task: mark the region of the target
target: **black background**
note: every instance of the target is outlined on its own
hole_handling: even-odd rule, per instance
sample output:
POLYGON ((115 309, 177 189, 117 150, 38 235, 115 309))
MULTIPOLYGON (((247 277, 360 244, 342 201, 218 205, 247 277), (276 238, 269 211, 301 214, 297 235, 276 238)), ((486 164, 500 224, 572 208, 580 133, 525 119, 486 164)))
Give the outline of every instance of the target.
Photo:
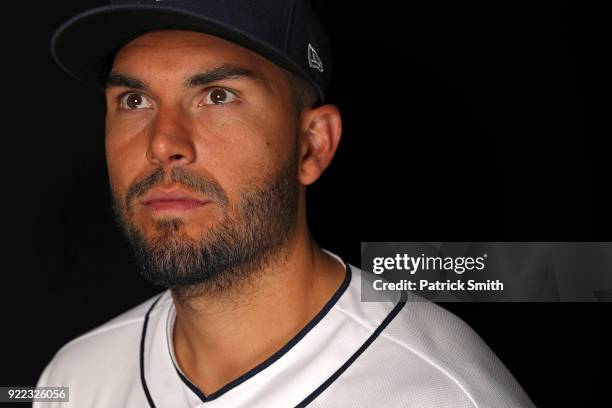
MULTIPOLYGON (((318 243, 359 266, 360 241, 610 241, 612 233, 608 176, 611 170, 605 140, 611 133, 601 129, 603 96, 597 56, 609 48, 600 37, 595 9, 569 7, 567 3, 509 2, 450 3, 441 1, 413 2, 400 9, 401 2, 334 2, 314 1, 332 40, 335 55, 334 80, 329 97, 343 112, 344 133, 338 155, 326 174, 308 191, 309 224, 318 243)), ((3 12, 3 77, 2 194, 4 229, 2 236, 2 351, 0 385, 34 385, 43 367, 62 344, 159 292, 138 276, 128 245, 113 224, 103 148, 103 93, 75 81, 53 64, 47 48, 52 31, 73 14, 104 2, 79 0, 12 5, 3 12)), ((450 304, 444 305, 467 321, 499 356, 539 407, 588 406, 604 403, 604 387, 610 384, 610 304, 450 304)))

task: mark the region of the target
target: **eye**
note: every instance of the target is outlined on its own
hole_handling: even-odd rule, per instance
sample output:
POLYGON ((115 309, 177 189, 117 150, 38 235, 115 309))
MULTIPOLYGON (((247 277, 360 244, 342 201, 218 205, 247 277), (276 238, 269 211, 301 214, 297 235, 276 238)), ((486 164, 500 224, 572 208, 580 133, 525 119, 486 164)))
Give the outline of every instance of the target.
POLYGON ((144 96, 138 93, 131 92, 123 95, 120 99, 120 108, 127 110, 133 110, 144 109, 152 107, 152 103, 144 96))
POLYGON ((199 102, 197 106, 200 107, 204 105, 217 105, 230 103, 236 99, 236 94, 226 89, 217 87, 207 90, 206 94, 203 99, 199 102))

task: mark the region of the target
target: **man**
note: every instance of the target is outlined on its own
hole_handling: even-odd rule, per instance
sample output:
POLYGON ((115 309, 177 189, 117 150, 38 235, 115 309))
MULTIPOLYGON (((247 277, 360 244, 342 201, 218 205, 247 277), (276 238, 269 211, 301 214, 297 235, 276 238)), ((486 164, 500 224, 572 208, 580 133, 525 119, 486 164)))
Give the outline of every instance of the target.
POLYGON ((305 187, 317 180, 333 158, 341 136, 341 117, 337 108, 324 102, 331 60, 324 34, 306 0, 204 0, 200 1, 122 1, 78 15, 59 29, 52 41, 52 53, 60 65, 79 79, 105 84, 107 105, 105 146, 114 205, 119 223, 131 242, 145 277, 168 290, 64 346, 45 368, 38 386, 70 386, 70 402, 59 407, 369 407, 373 406, 518 407, 532 406, 529 398, 484 343, 460 320, 433 304, 390 298, 387 302, 360 303, 362 271, 320 247, 309 234, 305 208, 305 187))

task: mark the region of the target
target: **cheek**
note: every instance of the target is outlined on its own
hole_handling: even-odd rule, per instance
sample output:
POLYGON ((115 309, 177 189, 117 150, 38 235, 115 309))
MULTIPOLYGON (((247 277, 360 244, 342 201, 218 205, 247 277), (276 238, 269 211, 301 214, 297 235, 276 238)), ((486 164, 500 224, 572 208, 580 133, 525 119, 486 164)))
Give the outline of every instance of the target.
POLYGON ((111 190, 116 199, 120 199, 122 204, 124 204, 125 195, 130 184, 137 177, 141 163, 140 157, 145 157, 144 151, 137 144, 136 139, 125 138, 122 133, 111 133, 107 132, 105 139, 105 148, 109 181, 111 190))
POLYGON ((107 107, 107 114, 105 120, 105 124, 107 139, 111 139, 114 144, 120 144, 125 143, 145 131, 145 130, 154 118, 153 112, 143 112, 119 113, 112 107, 107 107))
POLYGON ((291 148, 294 138, 290 124, 281 121, 278 113, 261 111, 251 112, 245 109, 237 113, 229 109, 211 116, 203 115, 199 116, 196 121, 197 147, 200 165, 206 168, 215 169, 219 180, 225 186, 236 186, 242 189, 249 189, 252 185, 268 178, 270 174, 275 174, 279 164, 291 148))
POLYGON ((192 116, 193 124, 193 138, 196 149, 196 166, 216 172, 240 174, 240 170, 249 166, 249 158, 253 155, 257 145, 256 139, 262 137, 253 127, 250 123, 238 109, 216 107, 192 116))

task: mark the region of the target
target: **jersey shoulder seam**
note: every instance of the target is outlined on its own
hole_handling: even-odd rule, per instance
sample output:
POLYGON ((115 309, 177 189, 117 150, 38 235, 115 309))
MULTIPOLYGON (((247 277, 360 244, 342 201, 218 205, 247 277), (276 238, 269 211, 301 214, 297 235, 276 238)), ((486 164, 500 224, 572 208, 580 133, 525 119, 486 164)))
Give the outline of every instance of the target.
POLYGON ((477 404, 472 396, 465 388, 461 382, 442 367, 437 364, 433 361, 406 344, 400 341, 394 337, 390 336, 383 332, 381 333, 381 337, 393 342, 403 348, 415 355, 442 373, 454 382, 468 398, 475 408, 478 408, 478 404, 477 404))
POLYGON ((336 305, 336 310, 340 311, 363 327, 372 332, 376 329, 375 327, 371 327, 364 321, 356 316, 351 312, 345 309, 339 305, 336 305))
MULTIPOLYGON (((389 341, 391 341, 415 355, 442 373, 458 386, 471 402, 475 408, 479 407, 470 393, 466 390, 461 382, 437 364, 426 357, 409 346, 393 337, 390 336, 383 331, 379 337, 382 337, 389 341)), ((351 312, 346 310, 341 307, 337 307, 337 309, 368 330, 372 332, 377 329, 375 327, 371 327, 365 322, 357 317, 351 312)))
MULTIPOLYGON (((58 355, 66 349, 84 340, 107 332, 125 326, 135 323, 143 322, 145 316, 144 314, 141 316, 139 316, 126 321, 121 321, 108 326, 104 323, 102 326, 95 328, 88 332, 82 335, 77 337, 70 341, 58 350, 56 354, 58 355)), ((151 311, 150 316, 157 314, 161 309, 157 307, 151 311)))

